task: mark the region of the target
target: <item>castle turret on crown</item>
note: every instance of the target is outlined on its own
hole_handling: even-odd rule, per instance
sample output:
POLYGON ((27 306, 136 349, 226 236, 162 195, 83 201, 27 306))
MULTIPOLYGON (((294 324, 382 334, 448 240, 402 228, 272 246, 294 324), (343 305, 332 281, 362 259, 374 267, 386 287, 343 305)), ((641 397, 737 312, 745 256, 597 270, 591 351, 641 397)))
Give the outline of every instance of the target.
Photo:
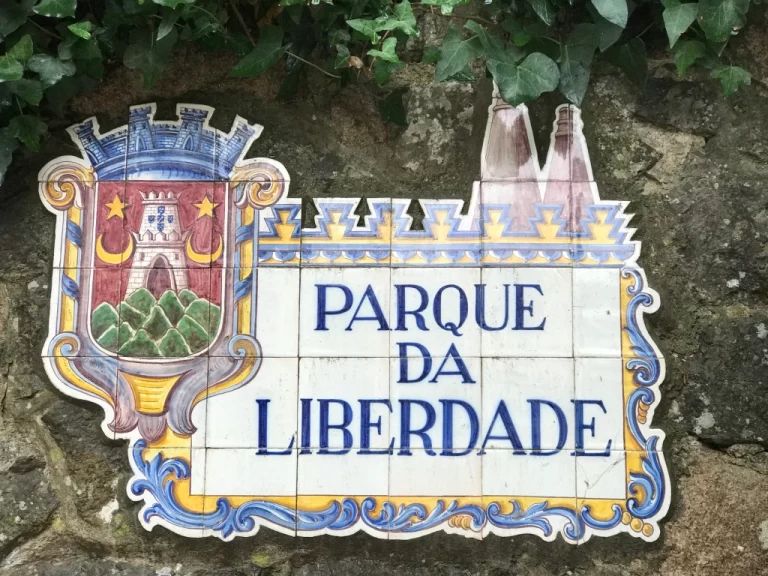
POLYGON ((141 225, 138 233, 134 233, 136 244, 131 270, 126 291, 126 296, 142 287, 146 288, 156 296, 168 289, 178 292, 188 287, 184 249, 184 238, 181 231, 178 213, 178 196, 175 192, 150 191, 141 193, 143 210, 141 225))

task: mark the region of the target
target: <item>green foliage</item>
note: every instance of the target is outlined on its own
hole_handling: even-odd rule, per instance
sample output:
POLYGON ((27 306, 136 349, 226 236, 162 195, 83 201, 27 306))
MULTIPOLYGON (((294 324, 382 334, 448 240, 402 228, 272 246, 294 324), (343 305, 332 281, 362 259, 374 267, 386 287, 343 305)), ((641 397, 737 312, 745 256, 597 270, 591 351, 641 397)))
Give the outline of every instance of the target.
MULTIPOLYGON (((641 87, 648 78, 647 49, 658 59, 663 38, 680 76, 703 67, 720 85, 725 96, 751 83, 751 74, 736 62, 729 43, 749 21, 750 0, 494 0, 489 3, 460 0, 271 0, 0 0, 0 183, 20 147, 38 150, 50 119, 63 116, 71 98, 94 88, 108 70, 123 66, 139 72, 147 89, 161 81, 176 51, 193 43, 200 50, 233 52, 238 61, 228 73, 233 77, 257 77, 275 68, 284 79, 277 98, 288 98, 311 85, 304 80, 312 73, 339 87, 354 85, 373 92, 382 118, 397 125, 407 124, 403 96, 407 91, 407 74, 397 74, 409 61, 434 65, 436 81, 472 82, 483 70, 494 79, 503 98, 515 105, 556 89, 569 101, 580 106, 588 92, 591 70, 600 61, 614 64, 633 82, 641 87), (422 43, 421 28, 429 22, 429 33, 422 43), (435 38, 435 30, 446 30, 442 38, 435 38)), ((156 303, 125 304, 124 325, 138 331, 156 303)), ((211 325, 189 324, 187 330, 208 332, 211 325)), ((164 348, 178 350, 178 337, 172 335, 164 348)), ((181 305, 190 306, 193 300, 181 299, 181 305)), ((133 341, 147 335, 130 334, 133 341)))

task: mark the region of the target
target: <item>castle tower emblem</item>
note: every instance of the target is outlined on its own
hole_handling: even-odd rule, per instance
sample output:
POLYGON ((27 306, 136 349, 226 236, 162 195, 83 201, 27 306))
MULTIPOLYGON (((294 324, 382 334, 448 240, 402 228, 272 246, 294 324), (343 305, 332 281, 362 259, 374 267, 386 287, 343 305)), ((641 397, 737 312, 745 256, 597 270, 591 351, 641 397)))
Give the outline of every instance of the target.
POLYGON ((188 280, 185 267, 184 246, 184 237, 181 230, 178 209, 179 194, 169 191, 150 191, 141 193, 143 212, 139 233, 135 233, 136 246, 126 291, 127 296, 141 288, 146 288, 157 299, 168 289, 177 293, 188 288, 188 280))

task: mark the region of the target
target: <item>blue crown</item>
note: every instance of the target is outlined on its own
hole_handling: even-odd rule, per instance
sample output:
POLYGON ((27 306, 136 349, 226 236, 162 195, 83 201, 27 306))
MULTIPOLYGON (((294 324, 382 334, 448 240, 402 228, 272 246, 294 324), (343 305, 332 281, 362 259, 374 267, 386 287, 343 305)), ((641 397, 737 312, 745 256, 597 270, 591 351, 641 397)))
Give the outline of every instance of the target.
POLYGON ((236 118, 231 131, 227 134, 208 126, 208 119, 213 109, 203 106, 177 105, 178 121, 154 121, 155 104, 148 104, 130 108, 129 124, 101 135, 95 117, 69 128, 70 135, 88 158, 100 180, 144 179, 149 180, 227 180, 235 163, 239 160, 253 140, 259 136, 262 127, 250 125, 240 117, 236 118))

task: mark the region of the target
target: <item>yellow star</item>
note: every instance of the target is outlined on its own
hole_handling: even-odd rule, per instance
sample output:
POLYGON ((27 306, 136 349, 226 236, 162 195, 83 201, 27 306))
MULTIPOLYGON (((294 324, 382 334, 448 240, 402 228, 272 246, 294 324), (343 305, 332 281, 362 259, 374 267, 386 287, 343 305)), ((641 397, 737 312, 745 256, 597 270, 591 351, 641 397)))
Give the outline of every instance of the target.
POLYGON ((104 205, 110 209, 107 219, 117 216, 121 219, 124 219, 124 215, 123 210, 129 205, 121 201, 118 195, 115 195, 111 203, 107 203, 104 205))
POLYGON ((197 217, 198 219, 204 216, 208 216, 213 217, 213 211, 220 203, 213 203, 206 195, 200 203, 193 204, 199 209, 197 217))

